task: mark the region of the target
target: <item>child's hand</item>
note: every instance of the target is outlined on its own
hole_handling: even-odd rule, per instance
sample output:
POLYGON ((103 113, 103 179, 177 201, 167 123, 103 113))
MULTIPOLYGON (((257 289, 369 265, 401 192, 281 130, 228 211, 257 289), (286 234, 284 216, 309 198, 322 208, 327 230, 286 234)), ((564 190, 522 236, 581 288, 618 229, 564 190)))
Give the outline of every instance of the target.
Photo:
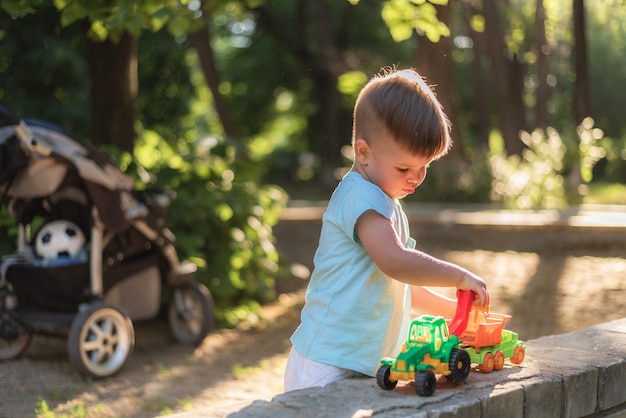
POLYGON ((477 297, 472 304, 479 306, 489 306, 489 294, 487 290, 487 286, 485 280, 475 274, 470 272, 466 272, 460 282, 455 286, 459 289, 472 291, 476 293, 477 297))

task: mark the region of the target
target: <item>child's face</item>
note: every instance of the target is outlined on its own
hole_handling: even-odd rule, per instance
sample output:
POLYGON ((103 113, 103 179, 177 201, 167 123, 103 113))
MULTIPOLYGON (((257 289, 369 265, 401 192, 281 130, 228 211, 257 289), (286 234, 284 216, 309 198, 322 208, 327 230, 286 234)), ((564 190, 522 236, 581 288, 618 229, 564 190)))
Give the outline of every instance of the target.
POLYGON ((418 186, 423 182, 431 159, 418 155, 412 155, 404 148, 389 136, 377 138, 369 143, 363 140, 356 140, 355 145, 355 150, 358 165, 357 170, 371 182, 378 186, 393 199, 401 199, 413 193, 418 186))

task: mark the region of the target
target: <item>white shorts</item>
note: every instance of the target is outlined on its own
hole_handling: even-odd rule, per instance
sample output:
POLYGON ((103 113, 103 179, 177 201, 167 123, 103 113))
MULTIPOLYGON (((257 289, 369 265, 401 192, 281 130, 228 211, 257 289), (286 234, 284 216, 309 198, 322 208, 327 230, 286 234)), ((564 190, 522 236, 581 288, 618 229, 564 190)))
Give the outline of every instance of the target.
POLYGON ((363 376, 361 373, 317 362, 309 359, 300 354, 296 349, 292 347, 289 356, 286 367, 284 381, 284 392, 312 387, 319 387, 324 386, 332 382, 349 378, 363 376))

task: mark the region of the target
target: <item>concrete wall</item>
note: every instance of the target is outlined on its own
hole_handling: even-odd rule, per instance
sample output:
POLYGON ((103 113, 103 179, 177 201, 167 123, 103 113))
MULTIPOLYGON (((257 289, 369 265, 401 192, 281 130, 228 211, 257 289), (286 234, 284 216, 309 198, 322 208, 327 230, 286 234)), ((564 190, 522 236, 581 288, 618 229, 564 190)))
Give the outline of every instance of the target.
POLYGON ((597 417, 626 418, 626 318, 566 334, 544 337, 526 342, 526 358, 520 367, 507 364, 503 370, 485 374, 473 370, 465 383, 459 385, 439 380, 434 396, 423 397, 417 396, 410 382, 400 382, 393 391, 379 389, 374 378, 354 379, 334 383, 323 388, 314 388, 277 395, 271 402, 257 401, 243 409, 228 416, 234 418, 259 417, 285 418, 306 417, 389 417, 434 418, 455 417, 516 418, 597 417))

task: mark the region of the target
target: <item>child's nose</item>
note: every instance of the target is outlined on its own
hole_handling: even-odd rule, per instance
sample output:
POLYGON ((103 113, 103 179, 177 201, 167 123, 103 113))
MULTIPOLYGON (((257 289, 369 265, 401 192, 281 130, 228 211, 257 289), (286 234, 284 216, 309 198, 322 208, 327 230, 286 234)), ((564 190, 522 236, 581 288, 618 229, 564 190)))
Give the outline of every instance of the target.
POLYGON ((425 173, 420 173, 416 175, 411 175, 408 180, 410 184, 417 186, 421 184, 421 183, 424 179, 425 175, 425 173))

